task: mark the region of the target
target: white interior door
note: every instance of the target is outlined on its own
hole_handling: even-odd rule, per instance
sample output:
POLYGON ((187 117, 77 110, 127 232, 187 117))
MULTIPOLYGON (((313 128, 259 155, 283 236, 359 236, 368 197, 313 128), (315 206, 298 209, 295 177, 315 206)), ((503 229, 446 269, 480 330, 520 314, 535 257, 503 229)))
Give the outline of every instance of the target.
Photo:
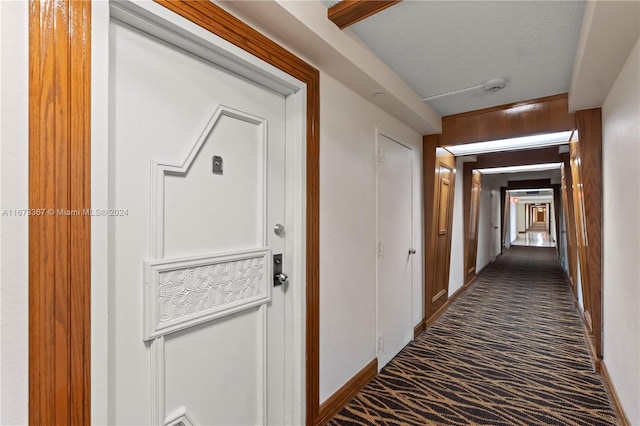
POLYGON ((288 104, 284 95, 142 31, 112 19, 110 26, 108 205, 122 214, 108 220, 109 276, 109 422, 113 424, 208 425, 234 425, 284 424, 291 421, 285 410, 292 365, 286 364, 295 340, 285 319, 292 308, 285 297, 289 284, 273 287, 273 255, 282 254, 285 274, 291 254, 291 208, 286 205, 287 167, 292 156, 285 152, 288 104), (272 231, 277 224, 283 225, 285 234, 272 231))
POLYGON ((378 191, 378 258, 377 267, 378 291, 377 295, 378 331, 378 367, 382 368, 412 339, 413 333, 411 310, 412 306, 412 246, 412 177, 412 154, 409 148, 379 133, 378 140, 377 185, 378 191))

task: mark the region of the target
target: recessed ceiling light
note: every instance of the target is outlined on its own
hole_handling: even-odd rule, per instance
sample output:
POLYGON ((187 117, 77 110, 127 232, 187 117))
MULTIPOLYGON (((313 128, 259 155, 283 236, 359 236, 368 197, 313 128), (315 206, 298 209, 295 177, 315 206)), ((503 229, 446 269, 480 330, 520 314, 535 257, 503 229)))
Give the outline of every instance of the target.
POLYGON ((459 145, 445 146, 445 148, 454 155, 469 155, 496 152, 529 149, 558 145, 568 143, 572 131, 566 131, 560 132, 534 135, 522 137, 489 141, 459 145))
POLYGON ((498 167, 494 168, 476 169, 481 173, 486 175, 487 174, 515 173, 521 172, 542 171, 558 169, 564 164, 562 163, 543 163, 545 164, 524 165, 518 166, 498 167))

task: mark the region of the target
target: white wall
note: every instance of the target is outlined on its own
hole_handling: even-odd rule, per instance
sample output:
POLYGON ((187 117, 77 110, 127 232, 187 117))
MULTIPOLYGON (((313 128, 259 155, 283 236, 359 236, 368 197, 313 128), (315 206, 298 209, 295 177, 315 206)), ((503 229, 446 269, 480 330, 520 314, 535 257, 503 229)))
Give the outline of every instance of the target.
POLYGON ((491 262, 491 234, 492 230, 491 205, 491 190, 489 187, 485 187, 483 182, 482 190, 480 195, 480 199, 478 223, 478 242, 476 264, 476 272, 478 272, 491 262))
POLYGON ((636 43, 619 74, 602 107, 603 121, 603 315, 604 337, 604 361, 631 424, 640 424, 640 312, 640 288, 638 280, 640 270, 640 154, 640 38, 636 43))
POLYGON ((464 240, 463 217, 463 160, 459 156, 456 160, 456 165, 452 227, 452 237, 450 262, 449 285, 448 295, 450 296, 463 286, 464 282, 464 240))
POLYGON ((416 325, 422 318, 422 234, 422 181, 421 177, 422 137, 327 74, 321 72, 320 226, 320 400, 324 401, 376 356, 376 225, 375 221, 376 201, 375 183, 376 163, 375 140, 377 126, 394 139, 412 147, 414 164, 414 230, 416 254, 414 268, 413 320, 416 325))
MULTIPOLYGON (((0 210, 25 209, 28 205, 28 8, 28 1, 10 2, 1 1, 0 7, 0 210)), ((28 252, 28 218, 2 215, 0 221, 1 242, 0 247, 0 395, 0 424, 26 424, 28 417, 28 252)))
POLYGON ((524 233, 526 230, 525 209, 526 211, 524 202, 519 202, 515 204, 517 205, 517 217, 517 219, 516 217, 517 225, 517 232, 520 233, 524 233))
POLYGON ((509 214, 510 212, 510 222, 509 226, 510 236, 510 242, 512 242, 516 239, 518 234, 517 229, 517 205, 514 201, 510 201, 509 214))

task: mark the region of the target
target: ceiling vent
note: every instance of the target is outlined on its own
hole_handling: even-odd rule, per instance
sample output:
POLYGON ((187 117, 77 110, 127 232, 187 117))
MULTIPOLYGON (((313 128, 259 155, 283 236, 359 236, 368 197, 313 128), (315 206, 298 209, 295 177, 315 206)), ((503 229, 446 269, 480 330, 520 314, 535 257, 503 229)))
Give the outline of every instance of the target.
POLYGON ((492 79, 486 82, 483 87, 485 92, 492 93, 493 93, 497 92, 503 89, 506 85, 506 80, 502 78, 495 78, 497 79, 492 79))

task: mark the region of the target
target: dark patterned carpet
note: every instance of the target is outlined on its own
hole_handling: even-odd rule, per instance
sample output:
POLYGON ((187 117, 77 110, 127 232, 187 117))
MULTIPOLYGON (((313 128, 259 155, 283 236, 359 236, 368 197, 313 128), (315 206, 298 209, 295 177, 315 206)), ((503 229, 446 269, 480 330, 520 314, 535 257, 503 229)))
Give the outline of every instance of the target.
POLYGON ((599 375, 595 373, 588 353, 581 323, 553 248, 513 247, 487 269, 435 324, 404 349, 344 408, 327 424, 338 425, 616 425, 615 415, 599 375))

